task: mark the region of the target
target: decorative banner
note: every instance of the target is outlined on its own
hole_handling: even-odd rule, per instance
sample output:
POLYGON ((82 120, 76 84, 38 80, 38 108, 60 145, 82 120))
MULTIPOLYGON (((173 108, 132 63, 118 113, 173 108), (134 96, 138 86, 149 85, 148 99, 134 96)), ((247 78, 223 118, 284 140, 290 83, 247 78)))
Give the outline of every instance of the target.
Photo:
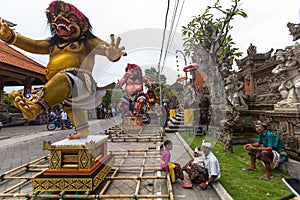
POLYGON ((184 112, 184 124, 187 126, 193 126, 194 120, 194 111, 190 109, 185 109, 184 112))

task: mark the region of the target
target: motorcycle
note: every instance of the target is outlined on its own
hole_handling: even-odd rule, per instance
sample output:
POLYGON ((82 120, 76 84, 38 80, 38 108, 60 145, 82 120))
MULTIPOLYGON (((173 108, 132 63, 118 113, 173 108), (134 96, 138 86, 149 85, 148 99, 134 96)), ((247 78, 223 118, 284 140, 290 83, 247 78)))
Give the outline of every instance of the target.
MULTIPOLYGON (((58 128, 62 128, 62 125, 59 117, 57 117, 51 121, 48 122, 47 127, 48 130, 51 131, 56 129, 56 127, 58 128)), ((72 129, 73 127, 73 126, 70 120, 68 118, 65 122, 65 127, 69 129, 72 129)))

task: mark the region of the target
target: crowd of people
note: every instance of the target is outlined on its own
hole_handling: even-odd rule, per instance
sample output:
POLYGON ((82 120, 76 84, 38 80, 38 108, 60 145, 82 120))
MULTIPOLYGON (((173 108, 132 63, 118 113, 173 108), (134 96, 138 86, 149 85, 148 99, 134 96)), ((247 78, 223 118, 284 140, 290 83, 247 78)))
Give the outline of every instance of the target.
POLYGON ((198 182, 197 188, 203 190, 210 187, 213 182, 219 179, 221 175, 220 168, 218 160, 211 150, 212 150, 212 144, 207 141, 203 141, 201 151, 197 146, 194 151, 193 159, 191 160, 182 167, 179 163, 175 163, 171 162, 171 155, 170 151, 173 147, 171 140, 165 140, 163 145, 164 149, 161 159, 161 169, 167 171, 170 175, 173 184, 179 178, 182 182, 182 187, 187 189, 191 189, 193 187, 192 182, 198 182))
POLYGON ((49 120, 52 121, 57 118, 58 118, 62 126, 61 125, 61 129, 64 129, 62 130, 66 129, 65 123, 68 119, 68 116, 65 109, 61 109, 60 111, 55 109, 52 109, 50 112, 49 120))
MULTIPOLYGON (((179 163, 171 162, 171 151, 173 147, 171 140, 165 140, 161 148, 164 148, 161 159, 161 169, 167 171, 170 175, 173 184, 178 179, 181 179, 183 188, 193 188, 192 182, 197 182, 197 188, 203 190, 210 187, 210 185, 221 177, 221 173, 218 160, 212 151, 212 144, 207 141, 203 141, 201 148, 197 147, 194 150, 194 154, 192 159, 182 167, 179 163)), ((272 169, 276 168, 279 164, 288 160, 287 152, 285 147, 278 135, 273 133, 267 129, 267 124, 257 120, 255 127, 256 131, 259 135, 256 143, 244 145, 245 150, 247 150, 250 157, 250 166, 241 170, 251 171, 256 170, 256 159, 260 160, 265 168, 265 172, 262 176, 258 177, 263 180, 269 180, 273 178, 272 169)))

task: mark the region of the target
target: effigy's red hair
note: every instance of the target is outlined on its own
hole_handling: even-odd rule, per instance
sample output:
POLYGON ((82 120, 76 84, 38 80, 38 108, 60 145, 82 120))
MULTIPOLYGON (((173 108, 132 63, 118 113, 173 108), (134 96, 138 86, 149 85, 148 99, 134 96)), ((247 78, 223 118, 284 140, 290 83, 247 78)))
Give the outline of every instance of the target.
POLYGON ((46 10, 46 14, 48 15, 48 13, 55 13, 59 10, 61 9, 58 7, 61 3, 69 6, 69 7, 75 14, 79 19, 82 19, 87 18, 82 12, 73 5, 69 3, 66 3, 62 1, 55 1, 51 2, 46 10))

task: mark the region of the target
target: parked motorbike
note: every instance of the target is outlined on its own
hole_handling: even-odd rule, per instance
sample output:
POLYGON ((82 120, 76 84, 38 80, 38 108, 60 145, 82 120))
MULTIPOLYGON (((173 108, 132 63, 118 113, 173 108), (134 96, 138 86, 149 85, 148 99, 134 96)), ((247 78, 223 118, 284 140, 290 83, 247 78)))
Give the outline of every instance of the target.
MULTIPOLYGON (((49 121, 47 125, 47 129, 50 131, 55 130, 57 128, 62 128, 62 125, 59 117, 57 117, 51 121, 49 121)), ((73 127, 73 126, 70 120, 68 118, 65 122, 65 127, 69 129, 72 129, 73 127)))

